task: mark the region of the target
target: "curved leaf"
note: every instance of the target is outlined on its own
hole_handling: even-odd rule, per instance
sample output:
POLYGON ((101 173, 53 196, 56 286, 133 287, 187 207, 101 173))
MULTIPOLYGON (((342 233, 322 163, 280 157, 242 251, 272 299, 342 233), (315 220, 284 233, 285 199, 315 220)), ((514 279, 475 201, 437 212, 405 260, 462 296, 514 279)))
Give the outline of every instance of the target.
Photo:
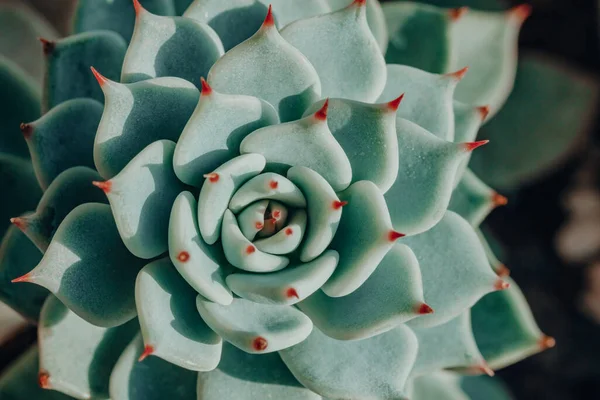
POLYGON ((432 373, 417 377, 410 381, 409 388, 410 400, 471 400, 469 396, 460 388, 461 383, 460 376, 454 373, 440 370, 432 373))
POLYGON ((503 196, 497 193, 483 182, 471 171, 468 168, 452 194, 448 209, 460 215, 475 227, 479 226, 488 215, 497 207, 507 203, 507 199, 503 196))
POLYGON ((283 203, 288 207, 302 208, 306 207, 306 200, 302 192, 288 179, 278 174, 266 172, 252 178, 238 189, 229 203, 230 210, 235 213, 239 212, 253 202, 264 199, 271 200, 276 200, 283 203))

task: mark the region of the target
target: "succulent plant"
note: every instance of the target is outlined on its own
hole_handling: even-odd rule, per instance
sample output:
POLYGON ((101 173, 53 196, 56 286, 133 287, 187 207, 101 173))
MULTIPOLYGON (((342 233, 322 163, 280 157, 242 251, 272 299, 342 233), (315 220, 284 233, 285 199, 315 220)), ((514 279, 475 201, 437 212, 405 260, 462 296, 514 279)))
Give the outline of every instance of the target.
POLYGON ((10 398, 65 398, 57 392, 79 399, 379 399, 451 399, 467 397, 458 374, 487 374, 553 345, 553 340, 540 332, 521 292, 489 248, 478 227, 487 214, 507 201, 466 168, 472 151, 488 142, 475 140, 480 125, 498 111, 510 93, 516 71, 516 38, 530 8, 522 5, 506 12, 466 11, 405 2, 380 4, 375 0, 289 0, 183 1, 157 0, 78 1, 73 18, 74 35, 57 41, 42 40, 46 63, 42 97, 19 66, 1 59, 2 100, 0 178, 4 189, 2 221, 12 218, 0 248, 0 298, 39 325, 39 348, 28 351, 0 381, 0 393, 10 398), (34 369, 37 373, 43 391, 30 383, 34 369), (172 14, 185 10, 182 18, 151 13, 172 14), (40 101, 43 115, 36 120, 40 101))

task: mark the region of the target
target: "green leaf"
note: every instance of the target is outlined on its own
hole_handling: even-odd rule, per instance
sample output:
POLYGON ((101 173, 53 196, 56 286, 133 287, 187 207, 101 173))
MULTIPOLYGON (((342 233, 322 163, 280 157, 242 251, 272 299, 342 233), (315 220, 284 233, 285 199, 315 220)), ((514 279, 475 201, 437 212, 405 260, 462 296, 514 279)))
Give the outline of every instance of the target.
POLYGON ((240 187, 233 196, 229 204, 230 210, 235 213, 239 212, 252 203, 258 200, 276 200, 283 203, 287 206, 297 208, 305 208, 307 204, 304 196, 298 187, 288 179, 278 174, 266 172, 254 177, 240 187))
POLYGON ((456 317, 475 304, 482 296, 495 290, 505 288, 504 282, 499 279, 489 266, 485 253, 474 230, 465 220, 455 213, 448 211, 439 223, 431 229, 419 235, 403 239, 403 243, 409 246, 415 253, 419 262, 422 275, 425 301, 434 309, 435 313, 423 316, 408 322, 409 326, 417 328, 431 327, 445 323, 456 317))
POLYGON ((270 12, 260 29, 249 39, 229 51, 213 65, 207 78, 213 88, 224 93, 250 95, 258 97, 268 102, 276 108, 282 121, 290 121, 300 118, 305 110, 313 103, 319 99, 321 94, 321 84, 317 73, 315 69, 303 54, 281 37, 275 25, 270 12))
POLYGON ((136 275, 145 262, 131 255, 121 241, 109 206, 95 203, 86 203, 75 208, 64 220, 58 229, 41 261, 33 270, 17 280, 17 282, 30 282, 47 288, 53 293, 70 309, 82 318, 96 326, 111 327, 120 325, 134 318, 136 314, 134 295, 134 283, 136 275))
POLYGON ((383 258, 378 267, 364 283, 356 290, 350 294, 342 297, 329 297, 320 290, 298 304, 300 308, 323 333, 338 340, 352 340, 363 339, 383 333, 409 320, 419 316, 423 311, 431 312, 423 302, 423 291, 418 262, 413 252, 407 246, 397 245, 383 258))
MULTIPOLYGON (((378 0, 367 0, 367 21, 372 33, 377 41, 382 53, 385 54, 388 44, 388 33, 386 27, 386 22, 384 13, 382 10, 382 6, 378 0)), ((349 6, 354 0, 326 0, 334 11, 349 6)))
MULTIPOLYGON (((488 106, 479 106, 475 107, 455 101, 454 100, 453 105, 455 121, 455 132, 454 141, 458 143, 463 142, 471 142, 475 140, 482 124, 485 120, 490 110, 488 106)), ((471 154, 469 154, 461 163, 458 169, 455 180, 455 184, 456 186, 463 176, 471 159, 471 154)))
POLYGON ((219 400, 226 399, 249 400, 279 399, 294 400, 321 400, 321 397, 300 385, 281 360, 280 356, 274 353, 257 355, 244 352, 229 344, 224 342, 222 359, 216 370, 206 373, 200 373, 198 379, 198 400, 219 400))
POLYGON ((314 67, 321 80, 322 90, 322 97, 338 97, 357 101, 372 102, 376 100, 385 86, 386 74, 385 61, 378 44, 368 26, 366 14, 366 4, 359 0, 338 11, 296 21, 283 29, 281 33, 284 39, 302 52, 314 67))
POLYGON ((194 112, 187 123, 177 143, 174 158, 174 166, 175 172, 180 180, 190 185, 200 187, 204 180, 203 175, 211 172, 225 162, 239 155, 240 144, 246 136, 257 129, 270 125, 278 124, 279 120, 277 113, 272 106, 264 101, 254 97, 222 94, 213 91, 204 80, 202 94, 194 112))
POLYGON ((409 2, 389 2, 382 5, 389 37, 389 42, 385 58, 386 62, 390 64, 401 64, 411 66, 432 73, 444 73, 450 71, 452 62, 451 43, 451 26, 458 15, 456 11, 443 9, 427 5, 409 2))
POLYGON ((46 301, 42 310, 38 331, 40 366, 40 372, 44 378, 44 383, 53 389, 77 398, 86 399, 92 398, 107 399, 109 395, 109 379, 113 368, 122 352, 139 330, 138 322, 133 320, 123 325, 110 329, 94 326, 79 317, 65 306, 55 296, 50 296, 46 301))
POLYGON ((459 374, 457 374, 441 370, 432 373, 417 377, 410 381, 409 386, 409 399, 414 400, 471 400, 467 394, 460 387, 461 382, 459 374))
POLYGON ((0 397, 4 400, 73 400, 73 398, 52 390, 44 390, 39 386, 38 371, 39 358, 38 353, 37 346, 32 346, 5 370, 0 379, 0 397))
MULTIPOLYGON (((269 204, 269 200, 259 200, 245 207, 236 217, 241 230, 243 234, 248 240, 253 241, 258 233, 262 231, 265 227, 265 214, 267 211, 269 204)), ((303 228, 302 233, 303 235, 304 230, 303 228)))
POLYGON ((197 400, 196 391, 196 384, 198 375, 196 371, 187 370, 156 357, 149 357, 140 362, 138 360, 145 350, 141 335, 138 335, 128 346, 119 359, 110 377, 110 398, 116 400, 163 400, 167 399, 188 400, 197 400))
MULTIPOLYGON (((129 43, 134 30, 135 16, 134 2, 131 0, 114 0, 108 1, 86 0, 78 0, 73 19, 73 30, 75 33, 100 30, 110 30, 119 34, 129 43)), ((160 15, 175 15, 175 10, 172 0, 140 0, 144 7, 151 12, 160 15)))
POLYGON ((4 236, 0 245, 0 300, 18 312, 30 321, 37 321, 44 301, 49 294, 47 290, 36 285, 16 285, 10 281, 19 277, 25 274, 35 267, 41 259, 42 255, 29 239, 20 231, 15 227, 11 227, 4 236))
MULTIPOLYGON (((23 70, 12 62, 0 55, 0 87, 2 87, 2 96, 0 96, 0 152, 10 154, 24 158, 29 158, 29 152, 25 141, 19 127, 22 122, 36 120, 40 115, 40 95, 39 90, 33 83, 23 70)), ((1 219, 0 226, 6 219, 1 219)))
POLYGON ((239 298, 235 298, 230 305, 224 306, 211 302, 198 295, 196 304, 199 312, 205 323, 225 340, 247 353, 265 354, 284 349, 302 342, 310 334, 313 327, 311 320, 305 315, 294 307, 283 305, 262 304, 239 298))
POLYGON ((220 360, 222 342, 221 338, 211 330, 201 318, 195 306, 195 302, 197 294, 181 277, 168 259, 164 258, 153 262, 145 266, 140 272, 136 281, 136 302, 141 329, 145 345, 145 355, 157 356, 180 367, 196 371, 209 371, 215 369, 220 360))
MULTIPOLYGON (((398 167, 398 142, 396 134, 396 112, 403 95, 388 103, 380 104, 371 104, 342 99, 328 99, 327 122, 329 129, 344 151, 349 160, 351 165, 353 181, 368 180, 373 182, 385 193, 393 183, 397 175, 398 167)), ((324 101, 320 101, 312 105, 306 112, 305 116, 315 113, 322 108, 324 101)))
POLYGON ((55 42, 51 42, 46 45, 46 72, 43 90, 43 110, 48 110, 65 101, 76 98, 87 97, 103 102, 104 98, 102 92, 88 68, 93 65, 104 73, 108 79, 118 80, 121 71, 121 67, 126 49, 126 43, 119 35, 109 31, 95 31, 73 35, 55 42))
POLYGON ((460 215, 474 227, 479 226, 488 215, 498 206, 504 205, 508 202, 504 196, 500 195, 478 178, 471 170, 467 169, 465 173, 452 194, 448 209, 460 215))
POLYGON ((127 163, 148 145, 160 139, 168 139, 176 142, 190 117, 199 98, 199 91, 190 83, 178 78, 159 78, 131 84, 121 84, 108 80, 93 69, 105 97, 105 109, 96 136, 94 148, 94 159, 97 169, 102 176, 109 179, 121 171, 127 163))
POLYGON ((122 82, 129 83, 159 77, 178 77, 193 83, 200 87, 199 77, 207 75, 211 67, 224 53, 223 45, 215 31, 207 25, 189 18, 173 17, 164 17, 153 14, 139 6, 137 12, 135 29, 124 60, 121 78, 122 82))
POLYGON ((594 122, 598 105, 600 85, 598 81, 554 60, 536 54, 527 54, 521 58, 514 89, 502 111, 481 130, 480 137, 492 140, 490 146, 474 156, 470 166, 486 183, 498 189, 509 190, 529 182, 552 170, 566 160, 582 143, 584 137, 594 122))
POLYGON ((80 98, 63 102, 37 120, 20 126, 27 141, 35 173, 42 189, 46 189, 58 175, 69 168, 79 166, 94 168, 93 153, 94 140, 103 109, 102 104, 92 99, 80 98))
POLYGON ((257 303, 292 305, 306 298, 317 291, 329 278, 335 269, 338 261, 338 253, 332 250, 328 250, 317 258, 310 262, 288 267, 281 271, 265 274, 257 274, 235 273, 228 276, 226 281, 231 290, 241 297, 257 303))
POLYGON ((410 329, 404 326, 400 326, 395 329, 374 337, 358 341, 338 341, 327 336, 314 327, 310 336, 302 343, 280 352, 281 357, 292 373, 304 386, 326 398, 339 399, 361 398, 386 399, 404 399, 404 386, 416 357, 418 345, 416 338, 410 329))
POLYGON ((461 380, 461 387, 463 391, 467 393, 471 400, 511 400, 515 398, 514 396, 500 378, 494 378, 487 376, 463 376, 461 380))
POLYGON ((230 304, 233 298, 230 290, 225 283, 225 268, 228 264, 224 257, 220 243, 215 245, 207 245, 202 239, 199 232, 197 214, 197 203, 193 196, 190 192, 181 192, 175 200, 171 212, 169 224, 169 254, 171 260, 178 271, 191 287, 208 299, 224 305, 230 304))
POLYGON ((150 259, 158 256, 168 250, 168 235, 169 219, 173 202, 180 192, 186 188, 177 178, 173 170, 173 155, 176 144, 168 140, 160 140, 149 145, 130 161, 120 173, 108 181, 102 182, 93 182, 105 192, 109 201, 119 233, 125 245, 130 252, 139 258, 150 259))

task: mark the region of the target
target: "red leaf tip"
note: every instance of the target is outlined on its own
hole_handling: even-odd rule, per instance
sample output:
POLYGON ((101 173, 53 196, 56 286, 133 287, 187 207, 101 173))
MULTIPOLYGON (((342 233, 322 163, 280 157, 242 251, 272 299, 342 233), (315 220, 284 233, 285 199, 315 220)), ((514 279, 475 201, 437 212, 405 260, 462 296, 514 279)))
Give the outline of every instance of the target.
POLYGON ((278 181, 274 180, 270 180, 269 183, 269 187, 274 190, 278 188, 278 181))
POLYGON ((508 12, 509 16, 513 16, 519 20, 521 22, 523 22, 531 15, 532 11, 532 6, 528 4, 522 4, 517 6, 516 6, 509 10, 508 12))
POLYGON ((539 342, 539 346, 542 350, 546 350, 552 348, 556 346, 556 340, 552 337, 545 335, 544 335, 540 338, 539 342))
POLYGON ((497 279, 494 284, 494 289, 498 291, 508 289, 510 286, 511 285, 507 282, 501 279, 497 279))
POLYGON ((90 68, 94 76, 98 82, 101 88, 108 80, 108 79, 102 75, 92 66, 90 68))
POLYGON ((263 223, 259 221, 258 220, 255 224, 255 228, 258 230, 262 230, 264 227, 264 223, 263 223))
POLYGON ((428 314, 432 314, 434 311, 430 306, 425 303, 420 303, 422 304, 417 305, 416 309, 416 313, 422 315, 428 314))
POLYGON ((361 7, 365 5, 366 5, 366 0, 354 0, 351 6, 361 7))
POLYGON ((206 78, 202 77, 200 78, 201 82, 201 95, 206 96, 210 95, 212 93, 212 89, 211 87, 205 79, 206 78))
POLYGON ((502 264, 497 268, 496 272, 499 277, 506 277, 510 276, 510 269, 508 268, 503 264, 502 264))
POLYGON ((136 15, 143 11, 144 11, 144 9, 139 1, 140 0, 133 0, 133 4, 136 15))
POLYGON ((483 140, 479 141, 463 143, 464 149, 467 151, 473 151, 473 150, 486 144, 489 143, 489 140, 483 140))
POLYGON ((405 234, 398 232, 394 230, 391 230, 388 234, 388 240, 391 242, 395 241, 401 238, 406 236, 405 234))
POLYGON ((38 375, 38 382, 39 386, 43 389, 49 389, 50 385, 49 381, 50 377, 49 373, 46 371, 40 371, 38 375))
POLYGON ((253 245, 248 245, 245 250, 246 254, 251 255, 249 254, 253 254, 256 250, 256 247, 253 245))
POLYGON ((299 296, 295 288, 288 288, 286 292, 286 296, 289 298, 295 297, 295 298, 299 299, 299 296))
POLYGON ((92 184, 97 187, 104 191, 105 193, 109 193, 111 191, 112 187, 112 182, 110 181, 106 181, 102 182, 98 181, 93 181, 92 184))
POLYGON ((486 105, 486 106, 477 107, 477 111, 478 111, 481 117, 482 122, 483 121, 486 119, 490 112, 490 107, 486 105))
POLYGON ((45 39, 41 37, 37 39, 42 43, 42 49, 45 55, 48 55, 53 52, 56 47, 56 42, 55 42, 51 40, 45 39))
POLYGON ((149 356, 153 354, 155 350, 153 346, 151 345, 146 345, 144 348, 144 349, 138 360, 138 362, 140 362, 144 360, 149 356))
POLYGON ((29 139, 31 136, 33 132, 33 127, 31 124, 27 123, 21 123, 20 125, 20 129, 25 139, 29 139))
POLYGON ((457 21, 470 9, 467 7, 460 7, 458 8, 451 9, 448 11, 449 15, 449 16, 452 21, 457 21))
POLYGON ((491 199, 494 206, 503 206, 507 204, 508 204, 508 199, 504 196, 498 193, 494 192, 491 199))
POLYGON ((468 65, 460 70, 450 73, 446 74, 446 76, 450 77, 459 81, 463 79, 467 72, 468 72, 469 68, 468 65))
POLYGON ((327 118, 327 114, 329 103, 329 99, 326 99, 322 107, 316 112, 315 112, 314 116, 317 120, 321 121, 325 121, 327 118))
POLYGON ((291 236, 293 233, 293 232, 292 228, 289 228, 289 227, 284 230, 286 231, 284 231, 287 236, 291 236))
POLYGON ((347 205, 349 203, 346 201, 341 201, 337 200, 332 203, 333 209, 338 210, 339 210, 343 207, 347 205))
POLYGON ((482 363, 482 364, 475 367, 475 370, 480 372, 481 373, 486 374, 491 377, 492 377, 496 374, 495 373, 486 363, 482 363))
POLYGON ((24 275, 15 279, 11 280, 11 283, 18 283, 25 282, 29 282, 31 281, 31 277, 30 273, 28 273, 24 275))
POLYGON ((178 254, 177 259, 181 262, 187 262, 190 258, 190 254, 186 251, 182 251, 178 254))
POLYGON ((272 212, 272 216, 275 221, 278 221, 281 217, 281 211, 279 210, 275 210, 272 212))
POLYGON ((26 220, 22 218, 18 217, 16 217, 10 219, 10 222, 22 231, 26 230, 27 226, 26 220))
POLYGON ((389 110, 394 112, 398 109, 401 102, 402 101, 405 94, 403 93, 397 98, 387 103, 387 106, 389 110))
POLYGON ((262 25, 262 27, 271 27, 275 26, 275 23, 272 11, 272 5, 269 5, 268 11, 264 21, 262 25))
POLYGON ((215 183, 219 180, 219 174, 217 173, 208 173, 210 174, 206 174, 202 176, 210 181, 208 182, 215 183))
POLYGON ((268 343, 266 339, 262 337, 259 336, 254 339, 252 343, 252 347, 257 351, 263 351, 268 348, 268 343))

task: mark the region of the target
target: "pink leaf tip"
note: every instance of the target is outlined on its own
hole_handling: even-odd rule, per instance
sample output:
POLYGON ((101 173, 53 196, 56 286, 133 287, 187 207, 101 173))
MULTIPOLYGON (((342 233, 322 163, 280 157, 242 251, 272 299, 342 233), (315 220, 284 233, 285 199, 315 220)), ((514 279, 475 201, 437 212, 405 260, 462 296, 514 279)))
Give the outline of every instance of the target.
POLYGON ((397 111, 401 102, 402 101, 405 94, 403 93, 397 98, 387 103, 387 106, 389 110, 394 112, 397 111))
POLYGON ((106 181, 102 182, 98 181, 93 181, 92 184, 97 187, 104 191, 104 192, 108 194, 111 191, 112 187, 112 182, 110 181, 106 181))
POLYGON ((496 374, 495 373, 486 363, 482 363, 482 364, 475 367, 475 370, 481 373, 486 374, 491 377, 492 377, 496 374))
POLYGON ((252 347, 257 351, 263 351, 268 348, 268 343, 266 339, 262 337, 259 336, 254 339, 252 343, 252 347))
POLYGON ((46 371, 40 371, 38 375, 38 382, 39 386, 43 389, 50 389, 50 386, 49 382, 50 376, 48 372, 46 371))
POLYGON ((31 281, 31 277, 30 273, 28 273, 24 275, 15 279, 11 280, 11 283, 18 283, 25 282, 29 282, 31 281))
POLYGON ((201 95, 206 96, 210 95, 212 93, 212 89, 211 87, 205 79, 206 78, 202 77, 200 78, 201 82, 201 95))
POLYGON ((138 360, 138 362, 140 362, 144 360, 149 356, 153 354, 155 350, 153 346, 151 345, 146 345, 144 348, 144 349, 138 360))
POLYGON ((136 15, 137 15, 141 12, 145 10, 139 1, 140 0, 133 0, 133 4, 136 15))
POLYGON ((469 10, 468 7, 460 7, 458 8, 451 9, 448 11, 449 15, 449 16, 452 21, 457 21, 469 10))
POLYGON ((108 80, 108 79, 102 75, 92 66, 90 68, 94 76, 98 82, 101 88, 108 80))
POLYGON ((481 117, 482 122, 483 121, 486 119, 490 112, 490 107, 486 105, 486 106, 477 107, 477 109, 481 117))
POLYGON ((210 174, 206 174, 202 176, 210 181, 208 182, 215 183, 219 180, 219 174, 217 173, 208 173, 210 174))
POLYGON ((190 258, 190 254, 186 251, 182 251, 178 254, 177 259, 181 262, 187 262, 190 258))
POLYGON ((347 205, 349 203, 346 201, 341 201, 337 200, 332 203, 333 209, 338 210, 339 210, 343 207, 347 205))
POLYGON ((459 81, 463 79, 467 72, 468 72, 469 68, 468 65, 460 70, 446 74, 446 76, 450 77, 459 81))
POLYGON ((507 282, 501 279, 497 279, 494 284, 494 289, 498 291, 505 290, 509 288, 510 286, 511 285, 507 282))
POLYGON ((22 231, 26 230, 27 228, 27 224, 25 219, 19 217, 15 217, 10 219, 10 222, 22 231))
POLYGON ((20 129, 23 135, 26 140, 30 138, 32 135, 33 131, 33 127, 31 124, 27 123, 21 123, 20 125, 20 129))
POLYGON ((352 4, 351 2, 351 6, 362 7, 366 5, 366 0, 354 0, 352 4))
POLYGON ((291 236, 293 233, 293 229, 288 227, 289 228, 286 228, 284 232, 287 236, 291 236))
POLYGON ((504 196, 498 193, 494 192, 491 199, 494 206, 503 206, 507 204, 508 204, 508 199, 504 196))
POLYGON ((274 180, 270 180, 269 185, 270 189, 273 189, 274 190, 278 188, 278 181, 274 180))
POLYGON ((486 144, 489 143, 489 140, 483 140, 479 141, 463 143, 464 149, 467 151, 473 151, 473 150, 486 144))
POLYGON ((255 224, 255 228, 258 230, 262 230, 264 227, 264 223, 257 221, 255 224))
POLYGON ((388 240, 392 242, 397 240, 401 238, 406 236, 405 234, 398 232, 394 230, 391 230, 388 234, 388 240))
POLYGON ((256 247, 253 245, 248 245, 245 250, 246 254, 251 255, 249 254, 253 254, 256 250, 256 247))
POLYGON ((323 105, 314 115, 315 119, 319 120, 320 121, 325 121, 327 118, 327 114, 329 103, 329 99, 326 99, 323 105))
POLYGON ((262 25, 262 27, 271 27, 275 26, 275 23, 272 11, 272 5, 269 5, 268 11, 264 21, 262 25))
POLYGON ((556 343, 556 340, 552 337, 545 335, 544 335, 540 338, 539 342, 539 346, 542 350, 546 350, 555 347, 556 343))
POLYGON ((497 268, 496 272, 499 277, 506 277, 510 276, 510 269, 503 264, 502 264, 497 268))
POLYGON ((42 44, 43 54, 47 55, 51 54, 54 51, 56 44, 54 41, 39 37, 38 39, 42 44))
POLYGON ((425 303, 420 303, 422 304, 417 305, 416 309, 416 313, 420 315, 432 314, 434 311, 430 306, 425 303))
POLYGON ((523 4, 516 6, 509 10, 508 12, 509 16, 513 16, 521 22, 523 22, 531 15, 532 11, 532 6, 528 4, 523 4))
POLYGON ((295 297, 295 298, 299 299, 299 296, 295 288, 288 288, 286 292, 286 296, 289 298, 295 297))

